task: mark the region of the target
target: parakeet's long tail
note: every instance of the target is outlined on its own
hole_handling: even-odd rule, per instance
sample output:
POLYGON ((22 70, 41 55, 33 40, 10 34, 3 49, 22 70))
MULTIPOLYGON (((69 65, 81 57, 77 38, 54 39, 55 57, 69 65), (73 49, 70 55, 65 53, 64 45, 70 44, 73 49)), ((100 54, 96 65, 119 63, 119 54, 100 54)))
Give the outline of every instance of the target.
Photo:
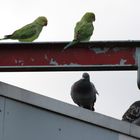
POLYGON ((6 35, 5 34, 4 39, 9 39, 13 36, 11 35, 6 35))
POLYGON ((80 41, 74 40, 73 41, 66 45, 63 50, 65 50, 70 47, 78 43, 80 41))
POLYGON ((8 38, 6 38, 0 38, 0 40, 4 40, 8 38))
POLYGON ((10 39, 12 35, 5 35, 3 39, 2 37, 0 40, 10 39))

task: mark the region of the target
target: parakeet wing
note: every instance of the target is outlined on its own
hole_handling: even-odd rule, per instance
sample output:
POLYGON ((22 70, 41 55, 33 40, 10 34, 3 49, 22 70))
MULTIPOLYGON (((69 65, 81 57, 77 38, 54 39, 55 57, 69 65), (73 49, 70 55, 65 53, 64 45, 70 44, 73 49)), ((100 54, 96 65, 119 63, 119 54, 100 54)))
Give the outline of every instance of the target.
POLYGON ((74 34, 74 38, 75 40, 84 41, 89 41, 90 38, 93 32, 94 28, 92 23, 86 22, 78 22, 76 25, 75 29, 73 30, 75 31, 74 34))
POLYGON ((36 34, 37 30, 35 25, 30 25, 32 24, 28 25, 27 25, 18 30, 16 30, 12 35, 13 40, 14 38, 17 39, 23 39, 30 38, 36 34))

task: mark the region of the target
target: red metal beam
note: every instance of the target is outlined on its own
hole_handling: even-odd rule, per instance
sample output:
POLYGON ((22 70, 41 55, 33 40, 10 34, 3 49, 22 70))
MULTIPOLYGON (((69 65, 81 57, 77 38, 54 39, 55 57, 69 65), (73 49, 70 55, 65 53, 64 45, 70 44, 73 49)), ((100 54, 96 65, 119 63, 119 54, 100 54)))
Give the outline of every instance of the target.
POLYGON ((55 71, 59 71, 82 70, 137 70, 136 49, 138 47, 140 47, 140 41, 93 41, 95 42, 80 43, 64 51, 63 50, 64 46, 69 42, 54 42, 24 43, 0 43, 0 71, 55 71))

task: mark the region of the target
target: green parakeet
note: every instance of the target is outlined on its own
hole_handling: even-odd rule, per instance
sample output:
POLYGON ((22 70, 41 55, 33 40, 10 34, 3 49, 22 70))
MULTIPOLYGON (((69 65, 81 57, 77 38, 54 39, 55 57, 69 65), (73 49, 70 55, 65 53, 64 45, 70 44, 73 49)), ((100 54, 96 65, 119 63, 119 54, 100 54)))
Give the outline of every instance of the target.
POLYGON ((1 40, 8 39, 17 40, 21 42, 31 42, 38 38, 38 37, 40 34, 44 26, 46 26, 48 22, 46 17, 42 16, 39 17, 31 23, 27 25, 26 25, 23 27, 17 30, 10 35, 5 35, 3 39, 0 39, 1 40))
POLYGON ((84 15, 79 22, 77 22, 75 27, 74 30, 74 40, 64 47, 64 50, 71 46, 72 46, 80 42, 85 41, 89 41, 91 36, 92 36, 94 28, 93 23, 94 20, 95 22, 95 14, 90 12, 85 13, 84 15))

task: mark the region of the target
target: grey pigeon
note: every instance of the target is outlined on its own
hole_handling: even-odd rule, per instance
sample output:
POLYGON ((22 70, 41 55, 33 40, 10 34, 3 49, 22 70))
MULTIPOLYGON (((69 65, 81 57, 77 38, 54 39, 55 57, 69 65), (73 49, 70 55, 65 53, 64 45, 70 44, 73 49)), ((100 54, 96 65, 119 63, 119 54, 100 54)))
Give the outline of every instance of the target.
POLYGON ((79 80, 72 85, 71 90, 71 97, 75 103, 81 107, 94 111, 95 110, 94 108, 94 104, 96 101, 96 94, 98 94, 98 93, 93 83, 91 82, 90 81, 90 77, 88 73, 83 73, 82 77, 83 78, 79 80))
POLYGON ((133 123, 140 126, 140 101, 135 101, 137 102, 134 102, 124 114, 122 117, 122 120, 125 121, 132 123, 133 123))

